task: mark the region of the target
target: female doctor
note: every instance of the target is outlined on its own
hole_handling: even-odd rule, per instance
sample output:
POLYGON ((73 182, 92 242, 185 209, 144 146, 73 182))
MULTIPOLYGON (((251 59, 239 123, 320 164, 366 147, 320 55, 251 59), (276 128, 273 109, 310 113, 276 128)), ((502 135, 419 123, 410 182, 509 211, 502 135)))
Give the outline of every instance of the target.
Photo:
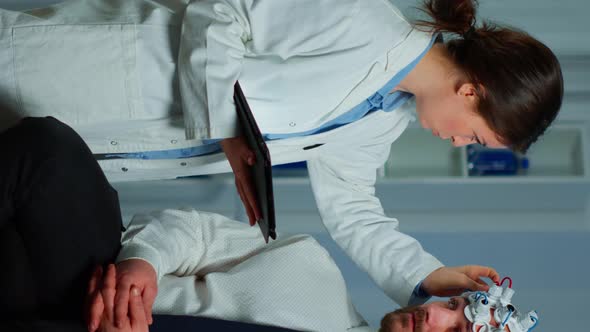
POLYGON ((486 24, 476 26, 474 0, 428 0, 423 8, 433 20, 411 25, 388 0, 201 0, 197 1, 175 0, 79 0, 25 13, 0 11, 0 67, 0 95, 4 104, 21 116, 53 115, 76 129, 99 159, 103 169, 111 181, 151 179, 223 172, 234 169, 237 187, 252 223, 258 215, 245 172, 253 157, 240 137, 232 98, 234 81, 239 80, 262 132, 266 135, 273 165, 306 160, 312 187, 324 225, 338 244, 396 302, 405 306, 418 290, 433 295, 448 295, 466 288, 487 289, 480 276, 451 271, 423 249, 416 240, 398 231, 398 220, 386 216, 375 192, 376 170, 387 160, 391 145, 415 117, 408 100, 415 98, 417 117, 424 128, 457 146, 474 143, 525 151, 547 128, 560 109, 563 87, 560 67, 551 50, 527 34, 486 24), (449 32, 454 38, 443 44, 439 32, 449 32), (219 142, 228 159, 217 149, 219 142), (448 280, 436 284, 431 280, 448 280))

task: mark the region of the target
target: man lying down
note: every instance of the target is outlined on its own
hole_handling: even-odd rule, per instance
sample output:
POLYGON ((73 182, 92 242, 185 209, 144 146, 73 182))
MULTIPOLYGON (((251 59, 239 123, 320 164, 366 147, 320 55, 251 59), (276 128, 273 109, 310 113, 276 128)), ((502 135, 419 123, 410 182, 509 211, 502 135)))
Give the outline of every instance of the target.
MULTIPOLYGON (((157 287, 159 292, 153 307, 154 312, 169 314, 213 317, 287 327, 304 331, 371 331, 361 316, 357 313, 348 296, 346 285, 340 271, 326 250, 308 235, 298 235, 280 239, 267 245, 262 240, 259 230, 216 214, 197 211, 190 209, 175 210, 171 209, 135 216, 124 236, 116 267, 117 281, 115 313, 123 317, 127 316, 128 297, 133 284, 149 297, 143 301, 151 304, 157 287)), ((511 305, 512 289, 494 285, 486 292, 482 291, 466 293, 447 302, 435 302, 425 305, 402 308, 385 316, 382 321, 381 331, 433 331, 490 332, 497 331, 526 332, 536 324, 536 313, 521 314, 511 305)), ((457 269, 468 274, 486 274, 496 280, 497 274, 489 268, 477 266, 464 266, 457 269)), ((94 294, 94 316, 99 316, 102 298, 94 294)))
MULTIPOLYGON (((304 235, 285 237, 266 245, 258 230, 219 215, 187 209, 159 211, 134 217, 121 242, 121 218, 117 193, 109 184, 89 149, 72 129, 53 118, 26 118, 0 135, 0 150, 3 154, 0 170, 0 267, 0 331, 147 331, 150 323, 157 326, 162 314, 206 317, 243 322, 231 329, 227 324, 201 327, 206 330, 243 331, 247 324, 256 331, 282 331, 286 328, 307 331, 369 331, 368 326, 352 305, 341 273, 327 252, 311 237, 304 235)), ((425 302, 430 295, 445 296, 459 295, 467 288, 475 291, 445 303, 439 302, 399 310, 384 316, 381 331, 462 331, 489 332, 496 331, 526 332, 535 326, 537 318, 534 312, 523 314, 511 305, 512 290, 489 286, 480 278, 488 278, 498 284, 500 277, 492 268, 477 266, 441 267, 428 275, 415 289, 411 302, 417 304, 425 302)), ((178 325, 165 330, 181 330, 178 325)), ((200 326, 191 324, 192 331, 200 326)))

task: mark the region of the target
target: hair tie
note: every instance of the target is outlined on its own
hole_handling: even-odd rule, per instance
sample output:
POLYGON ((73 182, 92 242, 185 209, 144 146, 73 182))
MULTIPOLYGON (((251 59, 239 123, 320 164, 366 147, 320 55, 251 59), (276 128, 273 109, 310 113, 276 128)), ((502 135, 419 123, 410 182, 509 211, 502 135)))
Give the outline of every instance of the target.
POLYGON ((472 39, 473 35, 474 35, 475 31, 476 30, 475 25, 471 25, 469 29, 463 34, 463 39, 468 40, 472 39))

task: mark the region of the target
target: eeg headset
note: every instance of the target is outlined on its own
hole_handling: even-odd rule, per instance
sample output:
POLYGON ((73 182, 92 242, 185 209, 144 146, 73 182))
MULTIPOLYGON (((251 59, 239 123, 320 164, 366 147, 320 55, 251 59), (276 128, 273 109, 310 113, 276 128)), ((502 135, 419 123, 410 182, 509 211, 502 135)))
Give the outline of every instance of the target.
POLYGON ((507 325, 511 332, 530 332, 536 327, 538 320, 538 316, 536 311, 530 311, 527 313, 521 313, 512 305, 511 300, 515 292, 512 288, 512 280, 506 276, 499 284, 491 286, 488 292, 467 292, 462 295, 469 303, 464 309, 464 313, 466 317, 473 325, 473 332, 502 332, 507 325), (489 321, 493 318, 499 327, 491 326, 489 321), (505 280, 509 280, 509 286, 505 288, 501 286, 505 280), (493 314, 490 309, 494 309, 493 314))

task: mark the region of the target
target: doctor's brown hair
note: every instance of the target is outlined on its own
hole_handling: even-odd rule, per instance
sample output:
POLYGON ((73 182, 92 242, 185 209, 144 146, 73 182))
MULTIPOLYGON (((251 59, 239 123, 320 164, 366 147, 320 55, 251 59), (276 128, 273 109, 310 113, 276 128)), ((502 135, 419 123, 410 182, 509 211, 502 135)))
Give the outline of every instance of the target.
POLYGON ((563 95, 563 80, 560 65, 556 57, 548 47, 523 31, 499 26, 487 21, 476 28, 476 12, 477 2, 472 0, 425 0, 420 10, 429 15, 432 21, 416 21, 415 26, 437 32, 449 32, 460 36, 445 43, 452 60, 465 76, 466 82, 474 84, 478 98, 477 113, 496 134, 499 141, 511 149, 524 153, 545 131, 556 117, 562 103, 563 95))

